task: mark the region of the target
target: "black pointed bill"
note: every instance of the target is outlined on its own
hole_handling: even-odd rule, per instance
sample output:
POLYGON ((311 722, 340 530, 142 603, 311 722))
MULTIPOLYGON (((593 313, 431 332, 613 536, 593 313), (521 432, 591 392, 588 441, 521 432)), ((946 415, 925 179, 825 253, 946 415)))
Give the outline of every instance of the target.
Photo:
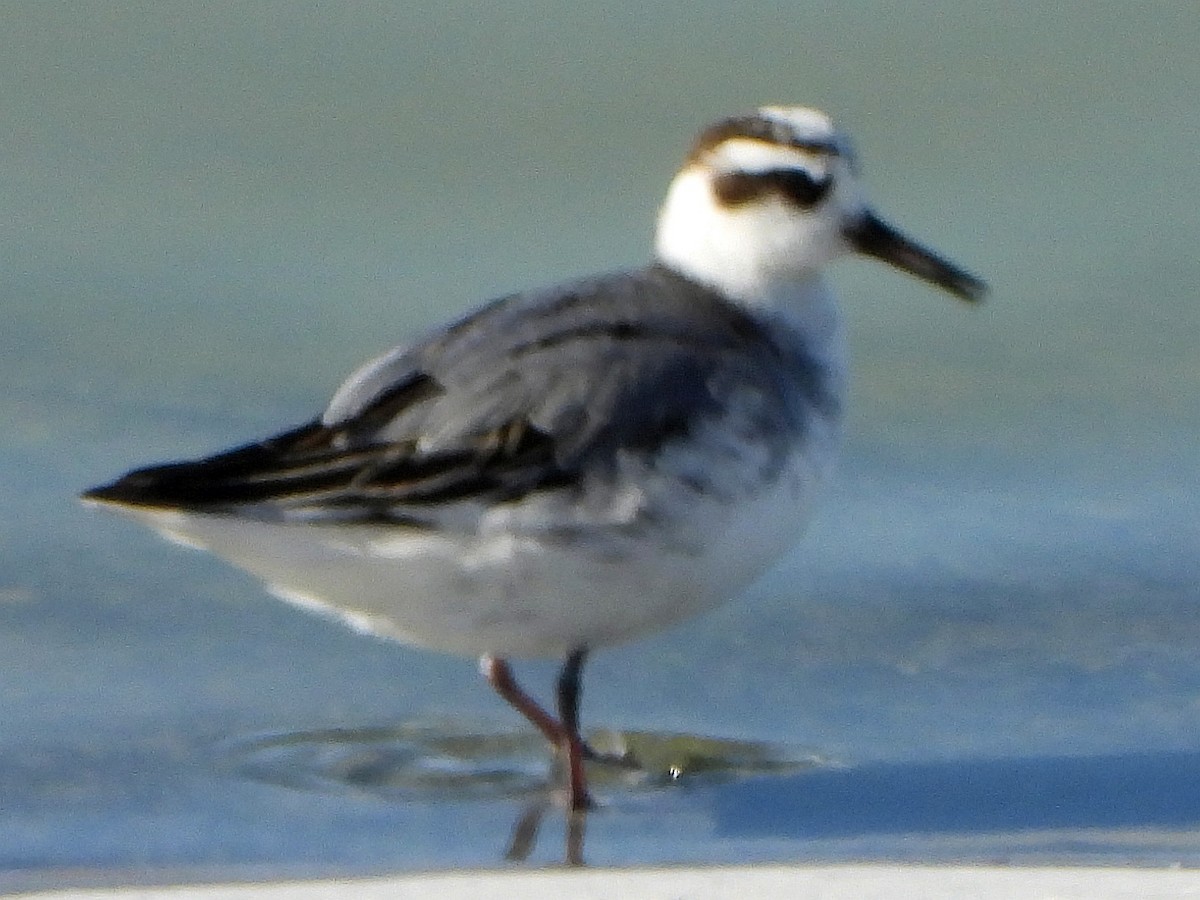
POLYGON ((982 300, 987 290, 986 284, 978 278, 910 239, 871 213, 866 213, 846 229, 845 234, 851 245, 858 252, 878 259, 941 288, 966 301, 975 302, 982 300))

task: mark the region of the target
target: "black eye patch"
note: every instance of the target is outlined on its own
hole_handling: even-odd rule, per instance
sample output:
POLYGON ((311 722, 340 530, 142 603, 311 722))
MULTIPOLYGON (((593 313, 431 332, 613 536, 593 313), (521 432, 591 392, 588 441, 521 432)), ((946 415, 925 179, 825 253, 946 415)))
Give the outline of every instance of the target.
POLYGON ((780 168, 758 172, 730 172, 717 175, 713 182, 713 190, 719 202, 726 206, 734 207, 775 195, 801 208, 810 208, 820 202, 829 192, 832 186, 832 176, 817 180, 803 170, 791 168, 785 169, 780 168))

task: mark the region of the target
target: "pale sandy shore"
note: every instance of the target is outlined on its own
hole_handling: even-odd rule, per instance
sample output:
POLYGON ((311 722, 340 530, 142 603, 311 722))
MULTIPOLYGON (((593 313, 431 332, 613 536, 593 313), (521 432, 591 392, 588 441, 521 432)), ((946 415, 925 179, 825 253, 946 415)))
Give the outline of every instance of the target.
POLYGON ((841 866, 766 866, 638 869, 605 869, 487 870, 468 872, 415 874, 381 878, 269 883, 67 890, 17 895, 49 900, 299 900, 414 898, 516 898, 607 898, 708 900, 714 898, 803 898, 870 900, 992 898, 1043 898, 1091 900, 1143 900, 1200 898, 1200 870, 1081 867, 975 867, 849 865, 841 866))

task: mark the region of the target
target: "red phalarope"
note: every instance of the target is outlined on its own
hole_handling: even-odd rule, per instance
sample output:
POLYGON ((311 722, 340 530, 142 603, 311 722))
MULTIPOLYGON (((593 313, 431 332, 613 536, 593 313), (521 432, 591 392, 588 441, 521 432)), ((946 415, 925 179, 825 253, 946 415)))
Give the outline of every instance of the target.
POLYGON ((259 577, 284 599, 332 613, 357 628, 447 652, 477 655, 491 684, 539 729, 566 758, 568 807, 581 810, 589 803, 578 719, 581 669, 588 652, 682 621, 724 602, 756 578, 797 540, 836 452, 845 389, 842 321, 822 273, 826 264, 851 252, 876 257, 969 301, 983 296, 983 282, 898 233, 867 208, 847 141, 821 112, 799 107, 767 107, 705 128, 672 183, 658 222, 654 259, 649 266, 499 298, 453 324, 368 362, 341 386, 321 416, 290 431, 207 458, 140 469, 83 496, 116 507, 176 540, 208 550, 259 577), (546 712, 516 685, 506 657, 552 657, 565 660, 558 684, 558 716, 546 712))

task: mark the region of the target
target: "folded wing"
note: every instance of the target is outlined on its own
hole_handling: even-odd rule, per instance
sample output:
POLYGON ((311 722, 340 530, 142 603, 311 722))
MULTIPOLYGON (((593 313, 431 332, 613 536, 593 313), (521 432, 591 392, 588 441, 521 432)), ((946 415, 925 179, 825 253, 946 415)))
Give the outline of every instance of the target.
POLYGON ((419 522, 446 505, 468 500, 505 502, 539 491, 569 488, 582 471, 603 472, 625 454, 651 456, 739 405, 743 412, 742 440, 761 443, 764 460, 782 452, 806 420, 803 406, 826 403, 822 367, 804 357, 802 346, 782 347, 752 315, 660 266, 603 277, 540 294, 507 296, 412 347, 397 349, 365 365, 340 388, 323 416, 296 429, 209 458, 142 469, 84 495, 91 499, 128 505, 230 513, 246 516, 419 522))

